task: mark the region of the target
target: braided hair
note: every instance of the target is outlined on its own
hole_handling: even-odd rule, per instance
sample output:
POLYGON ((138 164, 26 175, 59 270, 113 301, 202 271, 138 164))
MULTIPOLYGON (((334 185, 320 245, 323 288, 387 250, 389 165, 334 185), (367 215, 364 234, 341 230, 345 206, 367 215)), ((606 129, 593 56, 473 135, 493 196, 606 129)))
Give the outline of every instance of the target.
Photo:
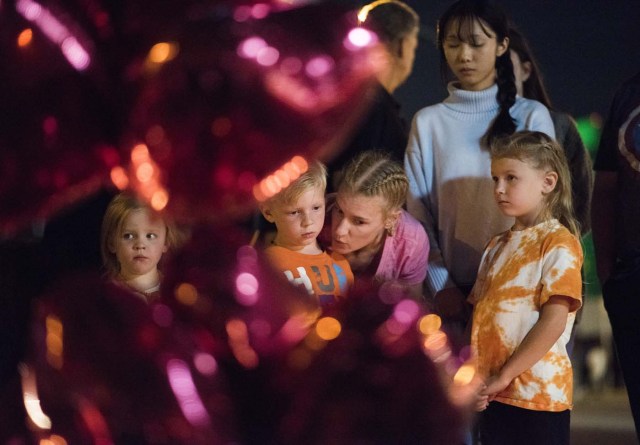
MULTIPOLYGON (((474 22, 478 22, 488 36, 489 30, 494 32, 499 43, 509 38, 509 21, 503 10, 488 0, 459 0, 448 8, 438 21, 437 36, 437 43, 440 55, 442 76, 446 79, 448 71, 444 48, 444 43, 449 26, 456 24, 458 37, 462 41, 469 41, 474 22)), ((496 81, 498 88, 496 98, 500 108, 499 113, 483 137, 488 145, 496 138, 509 135, 516 131, 516 124, 510 114, 509 110, 515 103, 517 91, 513 69, 509 51, 505 51, 502 55, 497 57, 495 65, 497 76, 496 81)))
POLYGON ((400 210, 405 203, 408 190, 409 181, 401 165, 391 159, 387 153, 375 150, 370 150, 362 153, 352 160, 343 171, 341 175, 341 181, 338 187, 338 193, 355 194, 371 197, 378 196, 383 197, 387 204, 386 212, 400 210))

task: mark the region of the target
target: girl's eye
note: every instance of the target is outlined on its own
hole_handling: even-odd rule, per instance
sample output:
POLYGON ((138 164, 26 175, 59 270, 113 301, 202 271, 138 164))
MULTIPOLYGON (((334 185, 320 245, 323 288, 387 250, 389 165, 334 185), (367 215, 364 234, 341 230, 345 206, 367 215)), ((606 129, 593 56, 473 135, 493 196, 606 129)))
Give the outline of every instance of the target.
POLYGON ((359 219, 355 219, 354 222, 355 225, 361 225, 365 224, 365 221, 359 219))
POLYGON ((494 183, 498 182, 498 178, 496 176, 492 176, 492 179, 494 183))
POLYGON ((292 211, 288 212, 288 214, 294 216, 298 214, 300 212, 297 210, 292 211))
POLYGON ((317 205, 319 206, 315 206, 314 205, 313 210, 317 211, 322 209, 324 207, 322 206, 317 205))
POLYGON ((149 233, 151 234, 147 234, 147 238, 153 240, 157 238, 157 234, 153 233, 149 233))
POLYGON ((125 233, 124 235, 123 233, 123 239, 125 240, 129 240, 133 239, 133 234, 129 233, 125 233))
POLYGON ((516 180, 518 178, 514 177, 516 176, 511 175, 507 176, 507 180, 512 181, 516 180))

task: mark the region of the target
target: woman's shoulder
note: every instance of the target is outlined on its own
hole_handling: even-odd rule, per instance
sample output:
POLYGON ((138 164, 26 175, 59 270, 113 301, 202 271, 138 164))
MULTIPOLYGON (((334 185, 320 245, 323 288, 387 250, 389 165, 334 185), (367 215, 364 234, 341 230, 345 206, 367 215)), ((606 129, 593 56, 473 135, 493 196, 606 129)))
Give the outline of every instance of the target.
POLYGON ((423 244, 429 241, 425 230, 421 222, 414 217, 408 212, 402 208, 397 229, 397 237, 404 240, 408 240, 416 244, 423 244))
POLYGON ((543 112, 550 115, 548 108, 543 104, 537 100, 526 98, 520 96, 516 96, 516 101, 513 107, 513 111, 530 112, 543 112))

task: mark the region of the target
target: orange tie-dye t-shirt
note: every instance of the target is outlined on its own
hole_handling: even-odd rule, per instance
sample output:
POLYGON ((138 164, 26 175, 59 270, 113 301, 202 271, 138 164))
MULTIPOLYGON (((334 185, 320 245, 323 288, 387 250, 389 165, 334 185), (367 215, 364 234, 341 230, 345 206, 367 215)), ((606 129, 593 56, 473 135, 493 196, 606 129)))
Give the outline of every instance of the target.
POLYGON ((482 258, 477 279, 469 299, 474 306, 471 344, 478 360, 478 371, 484 378, 497 374, 538 320, 542 306, 554 295, 566 296, 573 299, 564 332, 542 359, 512 381, 510 385, 495 398, 499 402, 528 409, 555 412, 572 408, 573 377, 571 364, 566 348, 575 319, 575 312, 581 305, 581 270, 583 255, 579 240, 554 218, 522 231, 507 231, 491 239, 486 248, 482 258))

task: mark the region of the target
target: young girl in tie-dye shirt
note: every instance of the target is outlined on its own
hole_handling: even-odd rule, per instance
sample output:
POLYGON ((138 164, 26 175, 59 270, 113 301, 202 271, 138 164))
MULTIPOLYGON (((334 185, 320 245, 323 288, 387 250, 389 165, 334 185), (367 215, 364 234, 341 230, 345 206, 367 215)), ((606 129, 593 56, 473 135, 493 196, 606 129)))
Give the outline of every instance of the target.
POLYGON ((511 229, 492 238, 484 251, 477 279, 468 301, 474 306, 471 343, 477 357, 478 371, 487 384, 479 396, 478 408, 481 412, 478 427, 481 444, 569 444, 569 415, 572 404, 572 368, 566 349, 577 309, 581 306, 581 270, 583 255, 578 237, 580 232, 572 211, 570 176, 563 150, 556 142, 543 133, 523 131, 493 144, 491 154, 491 172, 496 202, 505 215, 515 217, 515 224, 511 229))

